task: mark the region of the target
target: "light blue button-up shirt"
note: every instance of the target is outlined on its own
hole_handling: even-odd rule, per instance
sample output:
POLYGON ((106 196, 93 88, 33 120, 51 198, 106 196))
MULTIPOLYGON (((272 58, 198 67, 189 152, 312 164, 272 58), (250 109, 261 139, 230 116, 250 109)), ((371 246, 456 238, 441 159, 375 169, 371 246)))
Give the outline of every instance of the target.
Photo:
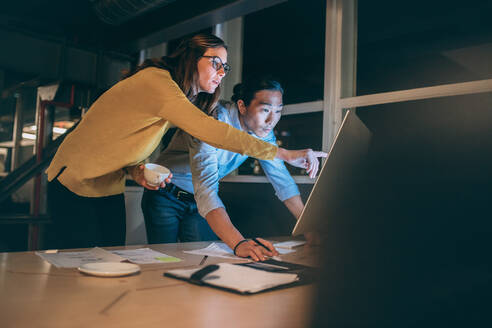
MULTIPOLYGON (((173 174, 172 183, 182 189, 194 194, 199 213, 204 217, 213 209, 225 206, 218 195, 219 181, 242 164, 248 156, 216 148, 205 143, 187 134, 179 129, 172 139, 169 145, 156 162, 169 168, 173 174)), ((278 198, 283 201, 299 194, 298 188, 290 174, 281 160, 275 159, 270 161, 259 160, 260 164, 273 187, 278 198)), ((235 105, 231 103, 220 103, 215 113, 215 118, 238 129, 242 130, 239 119, 239 113, 235 105)), ((276 139, 272 130, 266 137, 260 139, 275 145, 276 139)))

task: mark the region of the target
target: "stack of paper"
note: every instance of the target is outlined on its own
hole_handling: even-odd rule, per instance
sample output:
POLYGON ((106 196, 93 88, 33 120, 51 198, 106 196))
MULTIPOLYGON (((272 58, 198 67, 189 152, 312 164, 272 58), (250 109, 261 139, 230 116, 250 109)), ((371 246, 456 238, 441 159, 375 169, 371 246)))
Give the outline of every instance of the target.
MULTIPOLYGON (((197 255, 214 257, 229 258, 240 258, 234 255, 233 250, 224 243, 213 243, 206 247, 206 248, 189 251, 184 251, 184 253, 192 254, 197 255)), ((296 251, 286 247, 282 247, 282 245, 277 248, 277 244, 284 244, 285 243, 280 243, 274 244, 274 245, 280 255, 291 253, 296 251)))
POLYGON ((144 248, 129 250, 118 250, 108 251, 98 247, 96 247, 86 251, 72 252, 36 252, 36 254, 45 260, 59 268, 76 268, 86 263, 113 262, 119 262, 127 260, 134 263, 139 264, 163 263, 178 262, 182 260, 153 250, 149 248, 144 248))
POLYGON ((71 252, 61 252, 51 253, 36 252, 36 254, 45 260, 59 268, 76 268, 86 263, 113 262, 120 262, 125 260, 125 259, 117 255, 98 247, 96 247, 87 251, 71 252))
POLYGON ((226 258, 237 258, 234 254, 232 249, 231 249, 224 243, 213 243, 206 247, 206 248, 189 251, 184 251, 184 254, 185 253, 204 256, 219 257, 226 258))
POLYGON ((306 244, 306 241, 297 240, 293 240, 291 241, 279 242, 274 244, 274 247, 277 248, 288 249, 292 249, 299 246, 306 244))

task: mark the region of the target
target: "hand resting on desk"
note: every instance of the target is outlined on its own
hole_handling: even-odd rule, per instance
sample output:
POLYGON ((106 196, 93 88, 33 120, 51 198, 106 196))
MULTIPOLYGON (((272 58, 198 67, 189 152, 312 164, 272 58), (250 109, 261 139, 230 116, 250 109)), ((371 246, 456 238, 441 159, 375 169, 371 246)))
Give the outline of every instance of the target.
POLYGON ((262 244, 267 247, 266 248, 260 245, 253 240, 249 240, 240 244, 236 250, 236 255, 242 257, 251 257, 255 261, 263 261, 270 257, 279 255, 279 254, 273 245, 268 241, 261 238, 255 238, 262 244))

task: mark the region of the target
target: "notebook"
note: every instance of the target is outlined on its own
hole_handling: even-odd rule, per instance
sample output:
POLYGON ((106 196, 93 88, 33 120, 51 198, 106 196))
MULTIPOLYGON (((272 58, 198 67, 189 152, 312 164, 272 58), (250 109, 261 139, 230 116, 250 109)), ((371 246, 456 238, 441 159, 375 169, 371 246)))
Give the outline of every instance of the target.
POLYGON ((178 269, 167 271, 164 275, 170 277, 190 282, 195 284, 217 288, 241 294, 251 294, 279 288, 284 288, 314 282, 315 268, 297 264, 270 259, 262 262, 252 262, 235 264, 229 263, 221 263, 206 266, 202 268, 192 269, 178 269))

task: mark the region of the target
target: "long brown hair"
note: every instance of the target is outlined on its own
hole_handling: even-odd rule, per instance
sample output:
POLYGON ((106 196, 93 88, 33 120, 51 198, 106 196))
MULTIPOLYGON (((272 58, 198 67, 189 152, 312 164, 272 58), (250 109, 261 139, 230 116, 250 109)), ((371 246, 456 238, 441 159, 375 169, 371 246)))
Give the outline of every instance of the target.
POLYGON ((198 93, 199 80, 197 63, 201 56, 210 48, 217 48, 222 47, 227 48, 223 40, 214 35, 202 33, 183 40, 175 51, 171 55, 146 60, 134 70, 125 76, 124 79, 148 67, 155 67, 167 70, 169 71, 173 79, 178 85, 189 100, 193 102, 198 107, 208 114, 212 113, 218 101, 220 94, 220 86, 218 86, 213 94, 209 94, 204 92, 198 93))

